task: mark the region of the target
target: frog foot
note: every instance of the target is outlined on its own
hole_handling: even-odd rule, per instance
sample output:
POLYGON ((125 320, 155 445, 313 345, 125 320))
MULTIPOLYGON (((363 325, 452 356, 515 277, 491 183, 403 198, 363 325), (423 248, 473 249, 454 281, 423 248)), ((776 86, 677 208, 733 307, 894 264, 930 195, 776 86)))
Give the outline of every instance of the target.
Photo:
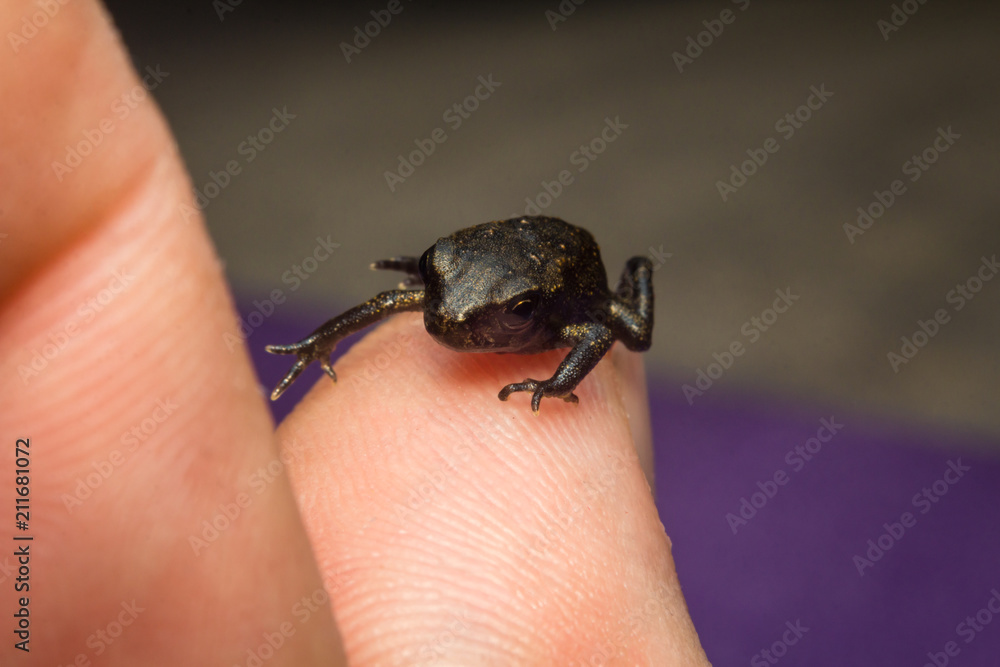
POLYGON ((274 354, 294 354, 299 358, 292 367, 271 393, 270 400, 277 400, 284 392, 298 377, 309 364, 318 360, 325 373, 336 383, 337 378, 329 357, 331 351, 310 338, 297 343, 286 345, 269 345, 265 348, 267 352, 274 354))
POLYGON ((539 411, 541 399, 545 397, 558 397, 569 403, 578 403, 578 397, 571 391, 557 388, 552 380, 542 381, 528 378, 522 382, 508 384, 499 392, 498 397, 501 401, 506 401, 511 393, 525 391, 532 392, 531 408, 533 413, 537 416, 539 411))

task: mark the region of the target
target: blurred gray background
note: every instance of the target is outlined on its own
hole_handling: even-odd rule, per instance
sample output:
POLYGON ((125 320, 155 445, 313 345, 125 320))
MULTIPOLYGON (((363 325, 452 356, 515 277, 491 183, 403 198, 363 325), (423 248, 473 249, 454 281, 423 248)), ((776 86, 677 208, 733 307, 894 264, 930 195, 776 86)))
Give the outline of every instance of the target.
POLYGON ((891 3, 694 2, 688 3, 492 3, 483 6, 400 0, 401 11, 347 61, 343 49, 388 4, 205 2, 109 3, 138 68, 158 66, 169 74, 153 91, 178 139, 197 189, 210 196, 204 212, 238 298, 249 305, 279 288, 287 299, 273 316, 312 313, 316 323, 395 284, 398 276, 372 273, 368 262, 396 254, 419 254, 439 237, 471 224, 524 214, 529 203, 594 232, 613 282, 629 256, 648 253, 656 263, 657 322, 647 364, 653 380, 677 394, 736 340, 746 348, 711 390, 760 395, 994 436, 999 434, 997 330, 1000 325, 1000 279, 990 281, 958 311, 948 292, 976 275, 983 260, 1000 252, 996 171, 1000 98, 1000 10, 988 3, 902 2, 915 12, 883 38, 894 11, 891 3), (941 308, 950 318, 910 362, 894 370, 886 358, 941 308), (844 227, 898 178, 906 189, 868 229, 850 241, 844 227), (439 127, 447 138, 403 181, 390 189, 385 176, 439 127), (771 138, 779 148, 724 201, 718 185, 771 138), (800 298, 753 342, 744 329, 787 288, 800 298), (903 166, 949 128, 958 136, 914 182, 903 166), (499 83, 464 119, 445 113, 475 93, 481 76, 499 83), (619 134, 590 160, 578 151, 601 135, 608 119, 620 121, 619 134), (833 94, 800 111, 793 134, 783 118, 808 103, 813 87, 833 94), (564 169, 573 179, 550 200, 540 196, 564 169), (312 261, 319 237, 339 245, 326 261, 312 261), (292 114, 273 135, 266 131, 276 109, 292 114), (220 178, 231 160, 240 173, 220 178))

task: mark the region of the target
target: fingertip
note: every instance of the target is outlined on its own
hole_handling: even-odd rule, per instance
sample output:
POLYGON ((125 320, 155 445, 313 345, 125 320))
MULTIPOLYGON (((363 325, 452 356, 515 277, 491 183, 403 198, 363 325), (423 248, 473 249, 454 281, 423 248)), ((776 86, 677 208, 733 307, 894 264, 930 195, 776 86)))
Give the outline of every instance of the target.
POLYGON ((448 657, 459 664, 487 644, 494 661, 510 660, 515 649, 523 662, 556 663, 583 652, 609 628, 608 618, 626 618, 650 599, 658 602, 625 655, 673 656, 669 647, 698 645, 680 595, 669 549, 636 448, 636 438, 648 438, 644 375, 638 354, 615 352, 578 385, 579 404, 548 398, 544 413, 532 409, 532 397, 520 391, 508 402, 495 389, 526 377, 549 377, 567 352, 563 349, 537 355, 458 353, 436 344, 424 330, 419 313, 396 315, 356 344, 338 363, 341 385, 317 384, 278 430, 283 443, 298 452, 291 466, 292 483, 326 581, 349 580, 336 595, 335 610, 351 661, 374 662, 402 659, 402 646, 425 643, 456 614, 469 614, 469 634, 455 643, 448 657), (407 634, 394 646, 379 640, 401 626, 407 634))
POLYGON ((619 394, 631 437, 643 471, 651 489, 655 490, 654 477, 654 451, 649 396, 643 355, 629 350, 624 345, 616 344, 611 351, 611 361, 617 372, 613 379, 619 394))
POLYGON ((23 37, 24 25, 34 28, 31 38, 14 41, 4 58, 11 60, 0 68, 0 98, 18 103, 0 104, 0 174, 0 199, 9 238, 5 239, 4 263, 0 266, 0 295, 7 296, 57 253, 77 242, 106 217, 130 191, 138 190, 165 155, 175 154, 174 144, 151 97, 153 86, 143 85, 130 63, 109 15, 99 2, 60 2, 43 27, 33 23, 46 15, 36 1, 14 0, 0 4, 0 34, 23 37))

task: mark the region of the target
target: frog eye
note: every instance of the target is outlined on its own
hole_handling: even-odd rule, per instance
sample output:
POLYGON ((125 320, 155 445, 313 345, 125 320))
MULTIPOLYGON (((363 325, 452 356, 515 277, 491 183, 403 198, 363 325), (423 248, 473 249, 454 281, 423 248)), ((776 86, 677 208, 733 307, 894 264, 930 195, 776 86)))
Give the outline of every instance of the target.
POLYGON ((535 301, 529 298, 521 300, 510 309, 510 314, 518 318, 526 320, 532 316, 535 308, 535 301))
POLYGON ((422 280, 425 285, 428 283, 428 266, 429 256, 434 247, 432 247, 427 249, 420 258, 418 264, 418 271, 422 280))
POLYGON ((501 322, 506 329, 513 331, 520 331, 525 329, 531 324, 531 320, 537 306, 538 300, 537 295, 528 295, 512 300, 502 315, 501 322))

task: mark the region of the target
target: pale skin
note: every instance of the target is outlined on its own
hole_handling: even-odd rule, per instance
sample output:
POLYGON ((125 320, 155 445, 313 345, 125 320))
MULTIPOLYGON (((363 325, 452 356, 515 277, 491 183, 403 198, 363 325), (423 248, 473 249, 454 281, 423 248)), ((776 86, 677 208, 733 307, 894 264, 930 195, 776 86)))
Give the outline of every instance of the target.
MULTIPOLYGON (((191 198, 190 184, 160 113, 148 98, 120 118, 111 105, 139 83, 101 7, 86 0, 67 3, 27 41, 0 51, 0 364, 0 436, 10 449, 18 437, 31 440, 31 653, 0 645, 0 664, 243 665, 276 632, 283 636, 266 665, 394 664, 588 664, 708 665, 681 594, 670 549, 646 480, 652 455, 641 358, 617 345, 577 389, 579 405, 553 401, 535 418, 521 395, 497 402, 496 387, 513 377, 542 377, 559 363, 560 351, 534 356, 454 353, 432 342, 415 314, 398 315, 368 335, 337 363, 338 385, 324 378, 276 431, 244 348, 264 340, 226 345, 236 317, 215 252, 191 198), (60 179, 51 166, 109 117, 113 121, 94 150, 60 179)), ((0 2, 0 35, 17 34, 39 6, 26 0, 0 2)), ((0 475, 13 480, 14 451, 0 457, 0 475)), ((9 579, 0 585, 3 608, 17 606, 9 579)), ((14 508, 13 487, 0 484, 0 506, 14 508)))

